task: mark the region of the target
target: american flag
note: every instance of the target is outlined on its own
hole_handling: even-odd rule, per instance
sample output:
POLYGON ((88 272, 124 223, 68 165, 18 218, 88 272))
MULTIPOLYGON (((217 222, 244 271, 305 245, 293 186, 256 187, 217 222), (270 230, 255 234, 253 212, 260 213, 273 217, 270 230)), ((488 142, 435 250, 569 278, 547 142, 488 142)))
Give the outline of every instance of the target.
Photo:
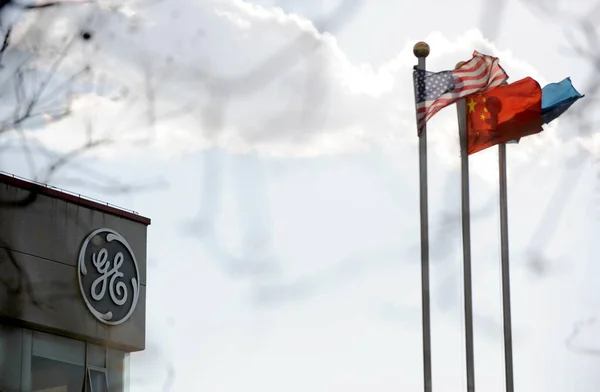
POLYGON ((508 76, 499 64, 498 58, 482 54, 474 50, 473 58, 454 71, 444 71, 436 73, 423 70, 415 69, 413 73, 415 92, 417 123, 419 134, 428 120, 440 110, 462 98, 472 94, 484 92, 502 84, 507 80, 508 76))

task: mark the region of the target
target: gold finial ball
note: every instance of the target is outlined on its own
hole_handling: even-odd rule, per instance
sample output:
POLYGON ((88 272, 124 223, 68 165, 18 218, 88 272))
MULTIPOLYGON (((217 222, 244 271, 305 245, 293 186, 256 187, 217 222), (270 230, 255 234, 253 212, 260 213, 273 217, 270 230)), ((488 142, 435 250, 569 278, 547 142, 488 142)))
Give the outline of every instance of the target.
POLYGON ((465 63, 464 61, 460 61, 456 64, 455 69, 457 69, 463 66, 465 63))
POLYGON ((418 58, 425 58, 429 55, 430 51, 430 47, 429 46, 426 42, 420 41, 414 45, 413 50, 414 55, 418 58))

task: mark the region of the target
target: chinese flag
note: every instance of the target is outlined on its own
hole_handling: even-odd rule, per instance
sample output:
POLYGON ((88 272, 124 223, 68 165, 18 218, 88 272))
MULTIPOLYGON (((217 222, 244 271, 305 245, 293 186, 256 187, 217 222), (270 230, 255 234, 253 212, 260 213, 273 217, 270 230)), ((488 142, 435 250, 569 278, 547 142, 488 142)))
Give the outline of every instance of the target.
POLYGON ((466 98, 468 149, 469 155, 489 147, 540 132, 542 128, 541 104, 542 92, 540 85, 533 79, 528 77, 507 85, 499 86, 485 93, 472 95, 466 98))

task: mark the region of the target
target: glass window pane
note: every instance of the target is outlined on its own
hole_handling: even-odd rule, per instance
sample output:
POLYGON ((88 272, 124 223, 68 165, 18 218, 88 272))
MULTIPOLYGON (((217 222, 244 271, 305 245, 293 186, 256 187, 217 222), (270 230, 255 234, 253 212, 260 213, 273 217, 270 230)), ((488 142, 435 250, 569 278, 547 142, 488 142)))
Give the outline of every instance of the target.
POLYGON ((85 370, 83 366, 33 355, 31 361, 31 392, 80 392, 84 390, 85 370))
POLYGON ((81 341, 66 338, 34 331, 33 334, 33 338, 32 355, 81 366, 85 365, 85 343, 81 341))
POLYGON ((128 390, 128 374, 129 354, 125 352, 115 349, 108 348, 108 359, 107 368, 108 374, 109 392, 122 392, 128 390))
POLYGON ((106 351, 104 347, 92 344, 88 344, 87 349, 88 361, 88 365, 101 368, 106 368, 106 351))
POLYGON ((104 370, 94 369, 88 369, 88 373, 90 385, 90 392, 108 392, 108 385, 106 372, 104 370))
POLYGON ((4 325, 0 325, 0 390, 11 391, 17 391, 21 389, 21 374, 23 347, 23 331, 19 328, 15 328, 4 325))
POLYGON ((85 342, 34 331, 32 335, 31 378, 30 380, 32 392, 82 392, 84 387, 85 375, 85 342))

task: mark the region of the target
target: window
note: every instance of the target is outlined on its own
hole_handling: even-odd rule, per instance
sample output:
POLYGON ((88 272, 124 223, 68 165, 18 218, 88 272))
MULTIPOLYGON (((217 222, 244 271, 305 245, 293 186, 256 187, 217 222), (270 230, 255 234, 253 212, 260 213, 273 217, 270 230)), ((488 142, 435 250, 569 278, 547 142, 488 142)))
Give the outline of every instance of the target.
POLYGON ((96 368, 106 368, 106 362, 107 356, 106 349, 101 346, 89 343, 87 345, 87 365, 96 368))
POLYGON ((89 388, 90 392, 108 392, 108 380, 106 370, 98 368, 88 367, 88 372, 89 388))
POLYGON ((117 392, 115 391, 123 392, 128 390, 129 378, 129 354, 125 352, 115 349, 107 349, 107 372, 110 392, 117 392))
POLYGON ((26 335, 25 330, 5 325, 0 325, 0 344, 1 348, 0 359, 0 390, 5 391, 20 391, 22 383, 22 373, 21 375, 23 352, 27 347, 31 349, 31 335, 23 336, 26 335))
POLYGON ((127 390, 129 354, 119 350, 77 340, 21 328, 11 327, 0 324, 0 391, 55 392, 123 392, 127 390))
POLYGON ((31 392, 79 392, 83 391, 85 376, 85 343, 79 341, 73 340, 34 331, 33 336, 31 356, 31 392))
POLYGON ((32 392, 81 392, 84 380, 84 370, 83 366, 77 365, 42 357, 32 356, 31 363, 32 370, 31 377, 31 387, 32 392))

